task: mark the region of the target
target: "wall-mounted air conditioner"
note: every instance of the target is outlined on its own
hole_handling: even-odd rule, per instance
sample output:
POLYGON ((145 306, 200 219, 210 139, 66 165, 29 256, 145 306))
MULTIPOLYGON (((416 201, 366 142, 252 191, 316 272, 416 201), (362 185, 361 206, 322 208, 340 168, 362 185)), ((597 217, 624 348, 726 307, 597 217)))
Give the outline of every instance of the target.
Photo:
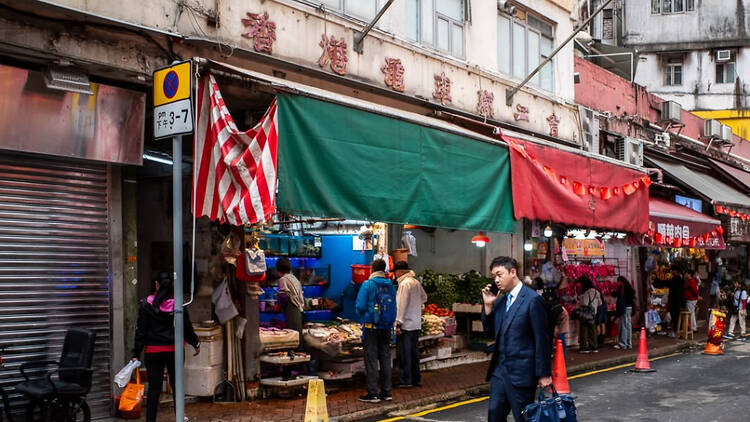
POLYGON ((581 123, 583 140, 582 144, 583 150, 594 153, 600 153, 599 140, 599 119, 597 114, 591 109, 581 106, 579 106, 579 115, 581 123))
POLYGON ((724 50, 717 50, 716 53, 716 61, 719 62, 725 62, 731 60, 731 50, 726 49, 724 50))
POLYGON ((717 120, 712 119, 704 121, 704 138, 721 138, 722 134, 722 130, 721 128, 722 124, 717 120))
POLYGON ((681 106, 679 103, 672 101, 665 101, 661 103, 661 120, 665 122, 677 123, 681 123, 681 106))
POLYGON ((633 165, 641 167, 643 166, 643 142, 637 139, 628 137, 617 138, 615 145, 615 152, 618 159, 633 165))
POLYGON ((732 128, 728 125, 721 124, 721 139, 727 141, 731 142, 732 140, 732 128))

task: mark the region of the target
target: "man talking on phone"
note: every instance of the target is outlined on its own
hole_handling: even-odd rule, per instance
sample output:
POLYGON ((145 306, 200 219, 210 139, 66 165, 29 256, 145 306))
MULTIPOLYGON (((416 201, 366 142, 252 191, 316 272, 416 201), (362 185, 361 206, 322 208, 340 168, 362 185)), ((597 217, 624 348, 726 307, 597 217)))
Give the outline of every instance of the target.
POLYGON ((533 402, 537 386, 546 387, 552 384, 550 361, 550 348, 546 312, 543 299, 533 290, 523 285, 518 276, 518 265, 515 259, 503 256, 492 259, 490 269, 498 290, 506 294, 499 298, 489 283, 482 291, 483 303, 482 319, 485 336, 494 338, 495 342, 487 375, 490 387, 488 422, 506 421, 508 414, 512 411, 515 421, 523 421, 521 413, 525 406, 533 402))

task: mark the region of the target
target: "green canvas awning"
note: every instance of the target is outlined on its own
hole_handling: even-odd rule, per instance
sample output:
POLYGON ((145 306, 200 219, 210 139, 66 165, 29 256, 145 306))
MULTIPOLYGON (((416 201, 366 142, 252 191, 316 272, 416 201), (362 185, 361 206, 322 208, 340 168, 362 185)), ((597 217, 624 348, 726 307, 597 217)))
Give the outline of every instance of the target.
POLYGON ((277 209, 288 213, 329 217, 337 217, 455 229, 501 232, 515 232, 511 191, 509 154, 506 146, 481 141, 445 131, 354 108, 293 94, 281 94, 277 96, 278 166, 277 209))

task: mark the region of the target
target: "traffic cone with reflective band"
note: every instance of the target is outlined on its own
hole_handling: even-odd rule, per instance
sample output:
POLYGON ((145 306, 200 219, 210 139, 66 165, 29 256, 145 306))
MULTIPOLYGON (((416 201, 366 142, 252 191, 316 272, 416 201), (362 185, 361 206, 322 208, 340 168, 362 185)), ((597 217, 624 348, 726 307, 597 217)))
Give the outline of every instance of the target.
POLYGON ((655 372, 655 370, 650 368, 648 357, 648 352, 646 340, 646 334, 645 327, 642 327, 641 329, 639 345, 638 354, 635 366, 631 371, 636 372, 655 372))
POLYGON ((308 390, 305 415, 304 422, 328 422, 329 420, 325 395, 324 381, 320 379, 310 379, 308 386, 308 390))
POLYGON ((557 338, 556 343, 556 347, 554 359, 554 365, 552 375, 552 379, 554 388, 558 393, 567 394, 571 392, 567 377, 567 373, 563 349, 562 340, 557 338))

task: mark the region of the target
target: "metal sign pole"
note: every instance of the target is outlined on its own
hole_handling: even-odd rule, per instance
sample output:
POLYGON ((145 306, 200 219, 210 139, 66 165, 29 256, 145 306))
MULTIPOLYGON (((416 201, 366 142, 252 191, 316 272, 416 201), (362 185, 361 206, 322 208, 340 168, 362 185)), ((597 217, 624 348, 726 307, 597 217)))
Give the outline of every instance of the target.
POLYGON ((172 137, 173 143, 173 216, 174 292, 175 358, 175 381, 174 398, 176 422, 184 422, 184 393, 183 382, 184 374, 183 370, 184 362, 184 333, 183 300, 183 230, 182 207, 182 135, 172 137))

